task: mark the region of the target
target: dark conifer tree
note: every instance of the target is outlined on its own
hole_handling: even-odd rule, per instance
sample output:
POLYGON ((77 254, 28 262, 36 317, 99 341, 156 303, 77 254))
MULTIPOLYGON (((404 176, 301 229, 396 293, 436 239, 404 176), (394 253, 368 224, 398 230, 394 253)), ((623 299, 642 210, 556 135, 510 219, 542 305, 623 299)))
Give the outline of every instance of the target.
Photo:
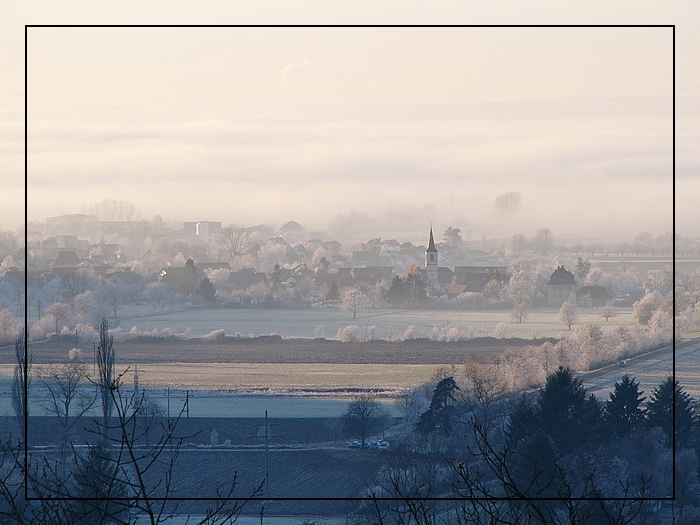
POLYGON ((449 436, 453 429, 453 423, 455 407, 455 393, 459 388, 452 377, 448 377, 443 379, 437 384, 432 397, 429 409, 421 415, 416 425, 415 431, 422 434, 427 434, 433 432, 437 432, 442 435, 449 436))
POLYGON ((594 395, 588 396, 580 378, 574 377, 569 369, 560 367, 557 371, 548 376, 545 387, 540 390, 537 406, 537 414, 541 424, 541 429, 550 436, 560 453, 566 454, 587 443, 594 437, 599 435, 600 425, 602 421, 600 406, 594 395))
POLYGON ((647 401, 646 420, 650 427, 660 427, 666 436, 670 446, 673 435, 673 405, 675 396, 676 436, 676 445, 683 447, 690 445, 694 423, 694 413, 690 397, 680 385, 678 381, 674 381, 669 375, 653 392, 651 398, 647 401))
POLYGON ((216 303, 216 290, 213 284, 208 277, 205 276, 199 283, 195 294, 202 297, 206 303, 216 303))
POLYGON ((332 281, 326 294, 326 300, 335 301, 340 297, 339 291, 335 281, 332 281))
POLYGON ((506 446, 512 449, 521 441, 530 437, 539 430, 540 423, 538 419, 537 411, 527 400, 524 393, 518 400, 513 409, 506 424, 505 431, 505 442, 506 446))
POLYGON ((644 412, 641 405, 647 397, 642 396, 643 392, 639 390, 639 383, 634 381, 634 378, 625 375, 620 382, 616 382, 613 391, 609 395, 609 399, 605 402, 604 411, 604 418, 608 432, 612 435, 619 437, 624 437, 630 434, 633 429, 644 420, 644 412))
POLYGON ((553 441, 549 435, 538 431, 519 442, 514 451, 509 462, 512 476, 517 486, 519 492, 526 496, 533 497, 557 497, 558 480, 556 473, 558 455, 553 441))

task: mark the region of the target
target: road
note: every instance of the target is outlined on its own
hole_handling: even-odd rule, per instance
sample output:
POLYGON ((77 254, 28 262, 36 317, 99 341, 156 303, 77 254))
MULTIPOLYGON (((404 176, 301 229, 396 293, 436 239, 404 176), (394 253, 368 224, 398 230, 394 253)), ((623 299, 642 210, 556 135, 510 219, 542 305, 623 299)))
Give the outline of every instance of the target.
MULTIPOLYGON (((673 374, 673 345, 668 345, 651 352, 627 359, 625 367, 618 364, 611 365, 581 375, 584 386, 600 400, 607 399, 609 392, 614 388, 614 383, 626 375, 633 377, 640 383, 640 388, 645 391, 647 396, 669 375, 673 374)), ((696 339, 676 344, 675 352, 676 368, 676 378, 690 395, 695 398, 700 398, 700 340, 696 339)))

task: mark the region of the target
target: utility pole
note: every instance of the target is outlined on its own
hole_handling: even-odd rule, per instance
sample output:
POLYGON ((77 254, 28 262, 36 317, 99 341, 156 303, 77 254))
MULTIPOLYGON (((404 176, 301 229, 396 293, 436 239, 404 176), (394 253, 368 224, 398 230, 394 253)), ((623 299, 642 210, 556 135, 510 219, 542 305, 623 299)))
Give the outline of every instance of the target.
POLYGON ((268 412, 269 411, 265 410, 265 496, 269 498, 269 458, 268 451, 269 453, 268 444, 268 412))
POLYGON ((170 418, 170 389, 168 386, 167 391, 167 415, 168 421, 170 418))

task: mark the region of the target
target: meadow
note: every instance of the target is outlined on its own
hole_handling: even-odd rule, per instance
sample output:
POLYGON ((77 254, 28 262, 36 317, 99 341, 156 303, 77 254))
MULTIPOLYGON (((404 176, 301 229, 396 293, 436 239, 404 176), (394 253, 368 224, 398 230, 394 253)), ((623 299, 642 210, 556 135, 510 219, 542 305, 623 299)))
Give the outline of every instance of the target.
MULTIPOLYGON (((358 311, 354 320, 352 311, 339 308, 283 309, 250 309, 236 308, 190 309, 159 315, 148 315, 144 306, 143 311, 139 310, 118 320, 118 325, 124 333, 134 328, 141 332, 171 330, 176 334, 187 334, 192 337, 200 337, 222 328, 227 335, 239 334, 246 336, 273 334, 291 338, 336 337, 339 329, 352 325, 377 327, 377 337, 383 339, 401 339, 408 328, 413 327, 417 337, 429 337, 434 329, 441 329, 445 323, 457 328, 463 337, 499 336, 525 338, 564 337, 569 331, 558 319, 559 308, 544 308, 532 309, 523 324, 512 320, 510 310, 477 310, 370 309, 358 311)), ((607 330, 621 325, 629 327, 638 324, 632 316, 632 308, 618 308, 618 315, 607 322, 600 316, 595 308, 580 308, 578 324, 598 324, 607 330)))

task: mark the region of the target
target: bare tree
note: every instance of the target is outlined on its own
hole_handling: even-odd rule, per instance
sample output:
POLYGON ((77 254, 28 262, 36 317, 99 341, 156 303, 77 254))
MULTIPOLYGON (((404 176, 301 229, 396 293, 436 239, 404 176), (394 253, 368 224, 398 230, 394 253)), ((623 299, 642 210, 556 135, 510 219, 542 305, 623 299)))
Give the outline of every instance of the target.
POLYGON ((360 438, 363 449, 369 435, 379 427, 384 414, 381 406, 370 394, 365 394, 356 397, 350 404, 347 410, 343 416, 343 422, 345 429, 348 434, 352 434, 360 438))
POLYGON ((239 256, 243 254, 251 239, 251 234, 242 226, 232 226, 230 227, 222 228, 216 237, 216 244, 231 259, 239 256))
POLYGON ((97 282, 97 277, 93 271, 85 268, 80 268, 76 270, 68 272, 60 276, 61 283, 64 291, 64 299, 71 302, 76 296, 81 294, 96 286, 97 282))
POLYGON ((356 314, 358 309, 366 307, 369 301, 364 291, 359 287, 349 287, 344 289, 341 295, 341 309, 351 310, 353 314, 353 319, 356 319, 356 314))
POLYGON ((57 366, 52 366, 39 375, 39 379, 49 394, 44 402, 46 412, 57 417, 61 428, 60 445, 60 455, 62 464, 65 464, 66 447, 71 433, 75 426, 97 401, 93 390, 89 388, 90 395, 82 388, 82 384, 86 382, 87 376, 84 365, 78 362, 73 361, 57 366))
POLYGON ((567 301, 563 303, 559 311, 558 317, 560 321, 567 326, 570 331, 572 326, 572 325, 576 323, 579 317, 578 310, 575 305, 567 301))
POLYGON ((28 344, 25 340, 24 329, 18 336, 15 341, 15 355, 16 363, 13 375, 11 404, 13 409, 23 442, 26 442, 25 423, 29 411, 28 398, 31 386, 31 355, 28 351, 28 344))
POLYGON ((57 334, 60 333, 61 324, 70 320, 72 316, 72 307, 67 303, 60 303, 53 303, 45 310, 45 314, 54 317, 55 327, 55 331, 57 334))
MULTIPOLYGON (((121 375, 113 379, 109 393, 115 416, 108 427, 103 427, 100 421, 93 432, 98 438, 97 444, 89 445, 87 453, 75 448, 68 472, 63 473, 51 460, 30 455, 25 463, 21 445, 7 442, 0 445, 0 522, 37 525, 48 523, 59 525, 117 524, 126 525, 134 522, 134 513, 140 514, 139 520, 155 525, 172 521, 176 517, 182 518, 178 501, 172 500, 175 481, 175 468, 183 442, 190 437, 177 434, 177 427, 183 415, 184 407, 176 418, 162 425, 157 444, 144 447, 141 443, 141 434, 146 431, 136 423, 137 413, 135 396, 122 396, 121 375), (30 499, 25 499, 25 489, 30 499)), ((262 483, 253 489, 250 495, 243 497, 234 494, 239 485, 235 474, 232 481, 223 491, 217 490, 212 499, 212 506, 206 510, 203 516, 184 516, 187 523, 202 525, 222 525, 234 523, 249 500, 261 493, 262 483)))
MULTIPOLYGON (((115 387, 115 353, 113 337, 109 332, 107 320, 103 317, 100 328, 100 342, 97 348, 97 355, 96 355, 98 370, 97 384, 100 390, 101 402, 103 418, 102 421, 102 426, 105 430, 109 429, 109 420, 111 416, 113 407, 113 390, 115 387)), ((108 436, 104 435, 104 440, 106 443, 108 436)))
POLYGON ((540 252, 542 255, 546 255, 548 246, 551 246, 553 236, 551 231, 548 227, 543 227, 538 230, 536 238, 538 247, 540 248, 540 252))
POLYGON ((607 323, 609 319, 618 315, 616 309, 612 306, 608 306, 607 304, 606 306, 600 307, 598 311, 598 313, 601 317, 605 318, 605 320, 607 323))
POLYGON ((520 323, 521 323, 528 318, 528 314, 529 304, 524 301, 520 301, 515 303, 511 315, 512 319, 520 323))
POLYGON ((512 217, 519 208, 521 203, 521 194, 516 191, 510 191, 502 194, 497 197, 494 203, 494 209, 498 211, 502 215, 507 217, 512 220, 512 217))

